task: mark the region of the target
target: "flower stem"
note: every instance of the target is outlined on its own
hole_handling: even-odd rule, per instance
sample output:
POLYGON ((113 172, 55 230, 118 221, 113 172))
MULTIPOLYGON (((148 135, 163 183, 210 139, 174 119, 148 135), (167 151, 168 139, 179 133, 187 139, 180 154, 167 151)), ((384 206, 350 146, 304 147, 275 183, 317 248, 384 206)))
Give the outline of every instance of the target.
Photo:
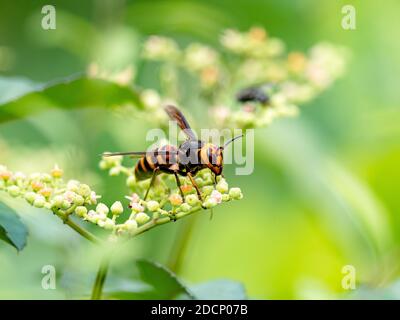
POLYGON ((102 259, 97 273, 95 282, 92 290, 92 294, 91 299, 94 300, 100 300, 102 296, 103 287, 106 279, 110 263, 111 257, 111 255, 108 251, 103 257, 102 259))
POLYGON ((69 218, 69 214, 66 214, 66 213, 59 210, 53 210, 54 214, 56 215, 63 220, 64 223, 70 227, 75 231, 85 238, 92 242, 96 244, 99 244, 103 241, 97 237, 93 234, 76 223, 69 218))

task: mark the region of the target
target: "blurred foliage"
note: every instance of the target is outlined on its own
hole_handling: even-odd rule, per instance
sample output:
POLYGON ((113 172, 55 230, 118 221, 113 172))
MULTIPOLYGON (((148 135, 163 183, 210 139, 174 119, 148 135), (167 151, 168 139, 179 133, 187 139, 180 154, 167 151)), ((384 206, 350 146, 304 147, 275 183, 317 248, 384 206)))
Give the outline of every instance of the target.
MULTIPOLYGON (((256 131, 255 172, 250 176, 234 176, 232 165, 226 168, 227 179, 242 188, 244 200, 217 210, 212 220, 206 215, 188 217, 196 222, 179 255, 181 262, 173 271, 190 284, 220 278, 231 279, 244 284, 250 298, 341 298, 354 296, 341 288, 342 266, 350 264, 356 267, 358 285, 368 286, 368 294, 361 297, 376 298, 399 277, 400 209, 400 150, 399 109, 400 42, 395 40, 400 28, 398 16, 400 6, 397 1, 305 1, 180 1, 54 1, 57 11, 57 30, 43 31, 40 26, 42 1, 29 2, 0 0, 0 101, 7 101, 49 81, 85 71, 93 61, 110 70, 119 71, 131 64, 139 64, 137 83, 157 90, 157 84, 150 81, 159 68, 138 61, 139 43, 145 36, 156 33, 172 37, 182 45, 195 41, 214 45, 222 29, 231 27, 243 30, 258 24, 286 42, 289 50, 303 50, 324 39, 350 48, 353 57, 346 75, 330 89, 304 108, 299 118, 278 121, 268 128, 256 131), (341 9, 344 4, 354 4, 357 15, 357 29, 349 32, 341 28, 341 9), (11 88, 7 85, 13 81, 17 84, 11 88)), ((109 202, 123 196, 124 181, 115 182, 97 168, 98 155, 105 150, 146 149, 145 134, 152 126, 133 115, 108 109, 93 108, 84 110, 57 110, 2 124, 0 128, 0 161, 12 169, 30 172, 49 170, 57 161, 69 177, 78 176, 95 186, 109 202)), ((17 257, 12 247, 0 242, 0 298, 66 298, 66 290, 59 284, 56 290, 44 290, 40 287, 42 266, 49 264, 56 266, 58 283, 66 272, 93 272, 97 267, 100 253, 51 216, 8 198, 0 199, 17 211, 30 230, 29 244, 17 257)), ((121 249, 112 265, 112 274, 137 279, 131 267, 137 258, 146 258, 173 266, 184 222, 161 227, 127 244, 121 249)), ((85 97, 81 98, 96 102, 96 97, 85 97)), ((81 292, 89 292, 89 284, 81 292)))

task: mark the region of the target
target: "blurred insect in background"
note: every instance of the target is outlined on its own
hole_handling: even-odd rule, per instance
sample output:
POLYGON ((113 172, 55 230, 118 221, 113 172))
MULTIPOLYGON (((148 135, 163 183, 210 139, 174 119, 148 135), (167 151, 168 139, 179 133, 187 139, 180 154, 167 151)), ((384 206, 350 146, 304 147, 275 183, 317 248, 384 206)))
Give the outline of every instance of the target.
POLYGON ((249 87, 241 90, 237 93, 236 98, 237 101, 242 103, 251 102, 258 102, 263 105, 264 105, 268 104, 269 100, 269 98, 264 87, 265 86, 256 86, 252 87, 249 87))
POLYGON ((106 153, 102 156, 107 156, 128 155, 134 157, 140 157, 135 167, 134 172, 136 179, 139 181, 151 178, 150 184, 144 196, 145 201, 158 173, 162 173, 173 174, 182 197, 184 200, 184 196, 178 175, 184 176, 189 178, 197 193, 199 200, 202 200, 200 191, 194 179, 194 177, 200 169, 209 168, 214 174, 216 183, 216 177, 222 174, 223 166, 223 152, 226 146, 238 138, 240 138, 244 135, 237 136, 227 141, 223 146, 219 146, 199 140, 191 128, 183 114, 175 106, 167 106, 165 110, 169 117, 174 120, 188 138, 178 147, 170 144, 164 145, 153 150, 140 152, 126 152, 106 153))

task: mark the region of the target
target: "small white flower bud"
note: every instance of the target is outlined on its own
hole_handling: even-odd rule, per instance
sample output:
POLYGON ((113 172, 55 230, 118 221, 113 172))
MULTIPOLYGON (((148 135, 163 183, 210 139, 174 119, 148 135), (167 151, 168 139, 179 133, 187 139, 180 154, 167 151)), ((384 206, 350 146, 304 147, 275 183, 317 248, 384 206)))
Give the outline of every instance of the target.
POLYGON ((77 192, 79 188, 79 181, 75 180, 69 180, 67 184, 67 186, 66 186, 69 191, 77 192))
POLYGON ((112 176, 118 176, 120 174, 121 170, 122 169, 118 166, 114 166, 116 167, 112 167, 109 171, 109 175, 112 176))
POLYGON ((33 205, 38 208, 42 208, 45 204, 46 202, 44 197, 40 195, 36 195, 36 196, 33 202, 33 205))
POLYGON ((52 202, 53 206, 57 207, 61 207, 64 200, 63 196, 59 195, 55 196, 52 200, 52 202))
POLYGON ((203 204, 205 208, 209 209, 214 207, 218 204, 216 200, 215 199, 210 197, 210 198, 207 199, 203 204))
POLYGON ((147 202, 147 208, 151 211, 153 212, 158 210, 160 207, 159 203, 156 201, 151 200, 147 202))
POLYGON ((97 223, 98 226, 103 227, 104 227, 105 223, 106 222, 102 220, 98 220, 97 223))
POLYGON ((98 213, 97 216, 98 220, 106 220, 107 219, 107 215, 106 214, 102 212, 103 213, 98 213))
POLYGON ((144 207, 138 203, 133 202, 133 203, 130 204, 130 206, 133 212, 140 212, 144 211, 144 207))
POLYGON ((97 223, 98 219, 98 215, 94 210, 90 210, 85 218, 89 221, 93 223, 97 223))
POLYGON ((140 224, 143 224, 150 220, 150 218, 147 214, 143 212, 140 212, 136 214, 135 217, 136 222, 140 224))
POLYGON ((97 199, 102 197, 97 195, 96 194, 93 190, 90 194, 89 199, 89 204, 95 205, 96 203, 97 205, 97 199))
POLYGON ((229 191, 229 195, 232 199, 237 200, 239 200, 243 198, 243 195, 240 188, 231 188, 229 191))
POLYGON ((64 196, 64 199, 71 203, 74 201, 77 194, 75 192, 71 191, 66 191, 63 196, 64 196))
POLYGON ((222 202, 222 194, 218 191, 217 190, 213 190, 210 196, 210 197, 214 199, 218 204, 222 202))
POLYGON ((80 217, 84 217, 87 215, 87 211, 88 212, 86 207, 82 206, 78 206, 75 210, 76 215, 80 217))
POLYGON ((228 184, 225 179, 222 178, 218 183, 216 187, 217 190, 221 193, 227 193, 229 189, 228 184))
POLYGON ((130 232, 131 232, 136 230, 138 226, 137 222, 135 220, 129 219, 131 220, 127 220, 124 224, 125 228, 130 232))
POLYGON ((121 202, 119 201, 115 201, 117 202, 114 202, 110 209, 111 209, 111 213, 114 215, 118 215, 117 216, 123 213, 124 209, 121 202))
POLYGON ((101 203, 99 203, 96 207, 96 211, 98 214, 102 214, 102 213, 106 215, 109 213, 109 209, 105 204, 101 203))
POLYGON ((7 188, 7 192, 13 197, 15 197, 19 196, 20 192, 20 188, 18 186, 12 185, 7 188))

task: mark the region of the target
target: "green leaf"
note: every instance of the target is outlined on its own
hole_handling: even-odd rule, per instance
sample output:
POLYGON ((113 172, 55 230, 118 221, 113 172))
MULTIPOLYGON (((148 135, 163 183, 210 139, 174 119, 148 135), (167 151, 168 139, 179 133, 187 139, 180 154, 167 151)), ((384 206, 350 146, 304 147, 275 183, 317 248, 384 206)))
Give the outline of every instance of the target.
POLYGON ((142 110, 143 107, 138 94, 132 87, 124 86, 108 80, 89 78, 85 76, 77 76, 43 85, 34 85, 22 80, 20 82, 20 89, 16 79, 0 78, 0 90, 3 92, 16 91, 15 93, 9 94, 10 98, 0 100, 0 123, 23 118, 49 110, 59 108, 69 110, 87 107, 105 107, 110 108, 115 106, 131 104, 142 110))
POLYGON ((138 260, 136 263, 139 273, 140 279, 145 283, 152 287, 152 294, 154 294, 154 299, 172 299, 182 294, 187 294, 190 298, 193 295, 189 291, 176 276, 176 275, 169 270, 163 266, 157 263, 146 260, 138 260))
POLYGON ((20 220, 16 212, 4 204, 0 202, 0 239, 11 245, 20 251, 24 248, 26 244, 26 240, 28 232, 26 227, 20 220))
POLYGON ((150 299, 154 300, 159 299, 175 299, 179 297, 184 297, 188 299, 192 299, 194 298, 192 294, 184 284, 170 271, 168 269, 157 263, 145 260, 138 260, 136 264, 141 282, 141 284, 135 283, 135 286, 130 285, 126 285, 125 288, 116 289, 114 286, 114 291, 105 290, 107 298, 126 299, 150 299))
POLYGON ((189 287, 190 291, 192 292, 196 299, 217 300, 243 300, 247 299, 247 297, 244 286, 240 283, 235 281, 222 279, 219 279, 195 285, 189 287))

